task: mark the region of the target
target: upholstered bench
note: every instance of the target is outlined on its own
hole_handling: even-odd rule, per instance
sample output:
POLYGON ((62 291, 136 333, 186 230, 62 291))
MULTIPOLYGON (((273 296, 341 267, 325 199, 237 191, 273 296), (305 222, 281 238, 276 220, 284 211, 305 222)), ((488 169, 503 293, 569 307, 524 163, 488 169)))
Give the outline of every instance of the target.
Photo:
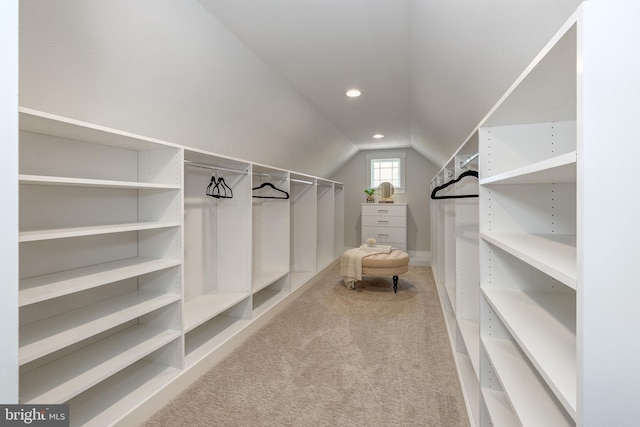
MULTIPOLYGON (((404 251, 397 249, 393 249, 388 253, 376 253, 363 256, 361 251, 361 276, 392 276, 394 293, 397 293, 398 275, 408 271, 409 259, 409 255, 404 251)), ((344 267, 349 260, 353 260, 361 250, 358 248, 346 250, 342 257, 342 266, 344 267)), ((345 276, 345 287, 354 288, 354 282, 361 279, 357 277, 354 278, 345 276)), ((343 267, 343 276, 345 274, 343 267)))

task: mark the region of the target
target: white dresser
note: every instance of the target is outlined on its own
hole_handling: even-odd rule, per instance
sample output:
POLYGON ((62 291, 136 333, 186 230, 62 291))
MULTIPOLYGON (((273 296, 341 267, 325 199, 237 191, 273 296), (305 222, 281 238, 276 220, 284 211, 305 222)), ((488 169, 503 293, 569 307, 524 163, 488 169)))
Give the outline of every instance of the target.
POLYGON ((368 238, 374 238, 378 244, 390 245, 396 248, 407 251, 407 204, 394 203, 392 204, 373 204, 363 203, 361 207, 361 213, 362 233, 361 237, 363 242, 368 238))

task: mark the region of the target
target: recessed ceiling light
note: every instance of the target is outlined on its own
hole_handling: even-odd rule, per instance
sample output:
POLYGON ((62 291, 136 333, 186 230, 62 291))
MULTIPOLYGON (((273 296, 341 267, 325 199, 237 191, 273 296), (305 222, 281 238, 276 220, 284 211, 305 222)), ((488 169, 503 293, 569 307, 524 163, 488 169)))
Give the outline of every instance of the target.
POLYGON ((374 135, 373 136, 374 139, 379 139, 384 138, 384 135, 379 133, 374 135))
POLYGON ((349 97, 353 98, 358 97, 361 95, 361 91, 357 89, 351 89, 346 92, 346 96, 349 97))

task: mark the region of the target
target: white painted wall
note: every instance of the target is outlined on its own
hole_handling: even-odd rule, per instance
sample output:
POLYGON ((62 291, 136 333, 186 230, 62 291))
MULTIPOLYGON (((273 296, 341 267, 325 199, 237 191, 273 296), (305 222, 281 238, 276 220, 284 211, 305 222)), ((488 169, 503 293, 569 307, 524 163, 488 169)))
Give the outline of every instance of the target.
POLYGON ((0 283, 2 285, 2 292, 0 300, 0 319, 2 342, 0 346, 0 402, 4 404, 18 404, 18 174, 18 49, 18 0, 3 0, 0 4, 0 52, 3 64, 0 68, 0 137, 2 143, 2 156, 0 156, 0 193, 2 197, 2 208, 0 212, 0 283))
POLYGON ((343 159, 355 153, 356 148, 304 98, 295 91, 221 24, 196 0, 173 1, 169 0, 22 0, 20 4, 20 105, 27 107, 248 160, 326 177, 338 167, 336 159, 343 159))
MULTIPOLYGON (((394 196, 396 202, 408 203, 407 234, 407 251, 430 251, 430 208, 429 202, 430 190, 429 183, 432 177, 438 172, 439 168, 412 148, 394 149, 394 151, 404 150, 407 154, 406 163, 406 178, 407 184, 406 193, 394 196)), ((366 151, 361 151, 354 156, 330 178, 345 184, 345 247, 355 247, 361 245, 361 204, 367 200, 364 190, 368 186, 366 180, 366 151)))

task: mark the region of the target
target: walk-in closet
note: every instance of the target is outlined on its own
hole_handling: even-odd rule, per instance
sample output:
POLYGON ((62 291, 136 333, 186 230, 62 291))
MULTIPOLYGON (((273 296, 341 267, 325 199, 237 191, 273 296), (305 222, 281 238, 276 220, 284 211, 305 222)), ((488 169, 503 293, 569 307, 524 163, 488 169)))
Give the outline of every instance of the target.
POLYGON ((0 4, 0 118, 1 159, 0 260, 0 425, 60 409, 68 426, 245 425, 358 425, 429 425, 483 427, 630 427, 639 425, 640 346, 634 335, 640 323, 640 283, 636 266, 640 202, 635 195, 640 111, 640 2, 629 0, 498 1, 402 0, 297 1, 293 0, 3 0, 0 4), (186 411, 204 417, 184 422, 186 411))

